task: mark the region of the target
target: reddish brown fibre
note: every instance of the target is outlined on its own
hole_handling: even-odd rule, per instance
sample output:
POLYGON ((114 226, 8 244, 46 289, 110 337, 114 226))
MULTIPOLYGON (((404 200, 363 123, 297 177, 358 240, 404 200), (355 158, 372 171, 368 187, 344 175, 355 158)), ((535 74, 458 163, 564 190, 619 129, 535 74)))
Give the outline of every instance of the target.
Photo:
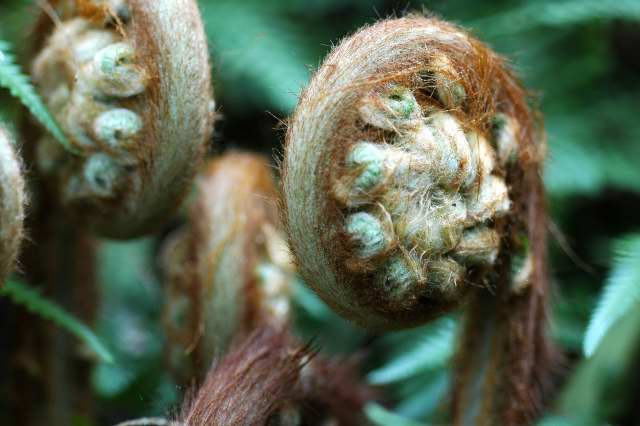
POLYGON ((303 346, 284 329, 266 326, 257 330, 240 343, 217 364, 213 365, 204 383, 193 400, 186 402, 180 420, 190 426, 227 425, 287 425, 292 424, 321 425, 329 421, 342 426, 362 424, 362 409, 372 392, 357 382, 354 375, 344 363, 338 367, 338 361, 326 361, 312 353, 308 346, 303 346))

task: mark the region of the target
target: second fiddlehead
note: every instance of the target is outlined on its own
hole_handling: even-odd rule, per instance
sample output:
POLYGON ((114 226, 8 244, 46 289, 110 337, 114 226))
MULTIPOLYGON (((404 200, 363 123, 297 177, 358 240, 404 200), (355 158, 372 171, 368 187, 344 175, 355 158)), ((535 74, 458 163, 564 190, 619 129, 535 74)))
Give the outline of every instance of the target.
POLYGON ((55 188, 62 203, 100 234, 111 237, 133 237, 152 231, 166 221, 186 192, 203 154, 211 129, 213 113, 208 52, 203 28, 196 2, 191 0, 134 0, 118 1, 59 0, 52 3, 49 13, 54 19, 53 28, 46 18, 42 19, 39 31, 50 34, 40 44, 40 49, 33 62, 33 76, 50 108, 73 145, 75 154, 68 152, 48 137, 41 138, 37 148, 37 165, 44 176, 55 180, 55 188))
POLYGON ((197 179, 197 195, 190 211, 187 226, 179 231, 168 243, 164 253, 168 288, 165 321, 170 339, 174 344, 175 356, 184 363, 187 352, 196 365, 194 370, 203 372, 215 356, 224 354, 233 338, 247 334, 263 323, 284 324, 289 320, 289 295, 291 284, 295 277, 289 254, 279 227, 276 206, 277 194, 270 164, 266 159, 254 154, 234 152, 209 162, 197 179))

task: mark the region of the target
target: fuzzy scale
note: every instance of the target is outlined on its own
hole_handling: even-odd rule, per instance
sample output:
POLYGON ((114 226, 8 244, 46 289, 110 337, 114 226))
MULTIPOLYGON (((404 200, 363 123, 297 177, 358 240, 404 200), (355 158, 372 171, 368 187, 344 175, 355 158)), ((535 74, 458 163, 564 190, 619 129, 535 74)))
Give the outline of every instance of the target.
POLYGON ((479 242, 473 227, 499 226, 500 218, 509 214, 511 207, 505 177, 510 165, 498 157, 495 138, 500 140, 500 155, 509 143, 520 150, 512 154, 530 157, 531 117, 524 101, 524 93, 496 54, 457 27, 434 18, 412 17, 387 20, 363 29, 343 41, 330 53, 304 92, 289 125, 283 170, 283 189, 290 244, 303 277, 320 296, 338 312, 360 324, 374 328, 395 328, 419 324, 457 306, 467 291, 466 267, 492 267, 501 239, 492 229, 483 233, 479 242), (517 132, 503 132, 496 136, 492 130, 492 120, 499 115, 521 122, 517 132), (362 210, 378 219, 363 221, 362 210))
POLYGON ((187 191, 202 157, 211 132, 213 117, 213 104, 207 43, 196 2, 192 0, 162 0, 90 1, 66 0, 52 3, 62 22, 51 34, 34 61, 33 74, 55 116, 79 153, 74 155, 64 152, 45 136, 38 144, 38 165, 42 174, 56 178, 56 189, 63 203, 100 235, 118 238, 130 238, 152 232, 168 220, 187 191))
POLYGON ((2 285, 14 266, 24 234, 23 224, 25 214, 24 210, 26 201, 24 181, 20 162, 16 155, 14 143, 7 130, 0 126, 0 287, 2 285))

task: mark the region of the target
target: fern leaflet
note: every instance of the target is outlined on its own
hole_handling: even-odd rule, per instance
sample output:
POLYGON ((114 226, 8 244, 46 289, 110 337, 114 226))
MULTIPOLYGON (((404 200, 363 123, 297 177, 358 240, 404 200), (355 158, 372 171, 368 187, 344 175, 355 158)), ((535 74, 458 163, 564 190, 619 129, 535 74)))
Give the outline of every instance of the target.
POLYGON ((0 291, 0 296, 7 296, 15 303, 24 307, 31 312, 52 321, 76 336, 91 348, 99 357, 103 362, 112 363, 115 359, 110 351, 93 332, 92 330, 70 314, 54 303, 47 300, 35 290, 24 284, 19 282, 9 280, 0 291))
POLYGON ((365 408, 365 412, 370 422, 375 425, 382 426, 390 425, 403 426, 428 426, 425 424, 416 422, 405 418, 387 410, 378 404, 374 403, 369 403, 365 408))
POLYGON ((371 384, 379 385, 392 383, 409 378, 425 370, 441 368, 445 366, 453 354, 455 344, 456 326, 455 321, 448 319, 438 322, 438 328, 432 331, 414 346, 401 355, 380 368, 369 373, 368 380, 371 384))
POLYGON ((7 42, 0 40, 0 86, 8 89, 13 96, 19 99, 22 103, 36 118, 55 138, 59 142, 70 152, 76 152, 56 121, 47 108, 31 83, 29 77, 22 73, 21 69, 15 62, 15 58, 10 52, 10 46, 7 42))
POLYGON ((634 235, 618 241, 615 251, 616 255, 612 270, 607 280, 605 288, 588 326, 583 345, 584 354, 588 357, 592 355, 613 325, 622 317, 640 304, 640 235, 634 235))

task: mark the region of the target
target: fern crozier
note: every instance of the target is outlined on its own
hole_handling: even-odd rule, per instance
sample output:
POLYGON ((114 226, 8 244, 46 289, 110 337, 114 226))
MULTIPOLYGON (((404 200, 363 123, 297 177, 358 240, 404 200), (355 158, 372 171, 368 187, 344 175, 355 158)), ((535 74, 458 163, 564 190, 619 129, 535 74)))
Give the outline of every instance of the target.
POLYGON ((37 164, 44 175, 54 179, 61 202, 101 235, 122 238, 138 236, 154 230, 169 218, 186 192, 202 156, 211 131, 213 113, 208 52, 205 35, 196 2, 192 0, 153 0, 92 1, 66 0, 53 4, 61 23, 54 28, 33 62, 33 75, 50 109, 71 142, 77 155, 71 155, 46 136, 38 143, 37 164))
POLYGON ((290 243, 303 277, 326 302, 345 316, 373 328, 392 328, 418 324, 460 305, 473 282, 482 286, 482 272, 493 269, 505 235, 503 228, 516 211, 509 189, 508 175, 526 154, 532 134, 531 117, 524 101, 524 92, 496 55, 460 28, 436 19, 417 16, 383 21, 363 29, 343 41, 326 59, 303 94, 289 125, 283 171, 283 184, 290 243))

